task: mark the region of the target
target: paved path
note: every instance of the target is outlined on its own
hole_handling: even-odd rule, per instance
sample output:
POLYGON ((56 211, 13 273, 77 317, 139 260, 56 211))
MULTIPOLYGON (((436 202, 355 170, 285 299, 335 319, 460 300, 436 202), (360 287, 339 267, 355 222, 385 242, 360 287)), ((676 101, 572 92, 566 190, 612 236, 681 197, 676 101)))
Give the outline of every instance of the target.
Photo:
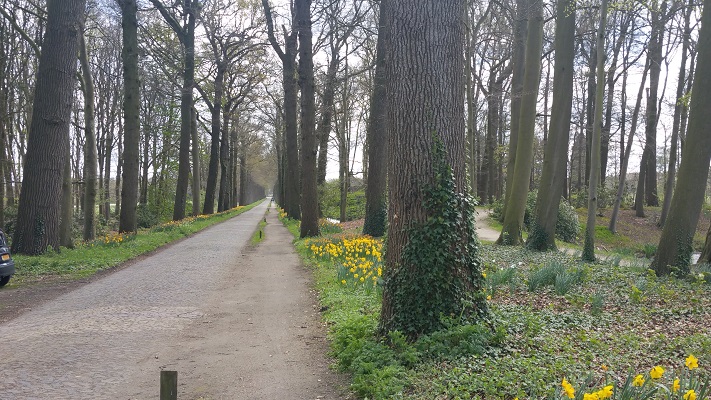
POLYGON ((289 234, 276 220, 274 211, 270 212, 265 241, 254 252, 247 251, 246 244, 268 207, 266 202, 245 213, 213 227, 126 268, 80 288, 0 326, 2 349, 0 356, 0 399, 149 399, 158 397, 158 378, 160 369, 178 370, 179 399, 291 399, 340 398, 335 388, 342 379, 329 371, 324 353, 327 347, 314 298, 308 287, 309 277, 293 251, 289 234))

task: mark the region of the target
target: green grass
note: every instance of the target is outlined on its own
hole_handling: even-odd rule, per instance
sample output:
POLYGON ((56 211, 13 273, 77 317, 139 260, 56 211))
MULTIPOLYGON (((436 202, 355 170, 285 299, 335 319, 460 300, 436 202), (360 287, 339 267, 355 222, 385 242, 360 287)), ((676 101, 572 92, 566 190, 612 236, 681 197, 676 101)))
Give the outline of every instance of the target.
MULTIPOLYGON (((582 393, 616 382, 621 385, 630 373, 647 374, 652 367, 661 364, 667 371, 660 383, 668 386, 673 378, 685 373, 684 358, 691 353, 698 357, 700 368, 694 372, 703 377, 711 376, 711 327, 708 323, 711 304, 711 285, 697 275, 687 278, 658 278, 641 263, 622 267, 616 261, 585 264, 576 257, 557 252, 538 253, 519 248, 485 245, 481 247, 492 314, 490 337, 476 326, 465 332, 454 327, 409 344, 396 334, 379 340, 375 335, 380 310, 381 294, 377 291, 366 292, 342 287, 337 281, 336 266, 313 258, 302 240, 295 240, 296 248, 313 270, 328 326, 337 368, 353 375, 352 389, 361 397, 372 399, 467 399, 560 398, 561 382, 564 376, 582 393), (527 285, 533 271, 556 264, 575 277, 575 282, 562 290, 553 284, 538 287, 530 293, 527 285)), ((661 389, 654 398, 665 398, 661 389)))
POLYGON ((51 251, 39 256, 12 255, 16 265, 16 272, 7 287, 18 287, 30 285, 50 279, 74 280, 89 277, 103 270, 109 269, 138 256, 152 251, 162 246, 195 233, 210 226, 234 217, 256 206, 260 201, 248 206, 213 215, 187 219, 179 222, 173 222, 159 225, 150 229, 140 230, 134 235, 122 235, 114 234, 101 237, 91 243, 80 243, 73 249, 62 248, 59 253, 51 251))
POLYGON ((253 234, 251 238, 251 245, 255 246, 265 239, 264 228, 267 224, 267 223, 264 219, 259 222, 257 229, 253 234))

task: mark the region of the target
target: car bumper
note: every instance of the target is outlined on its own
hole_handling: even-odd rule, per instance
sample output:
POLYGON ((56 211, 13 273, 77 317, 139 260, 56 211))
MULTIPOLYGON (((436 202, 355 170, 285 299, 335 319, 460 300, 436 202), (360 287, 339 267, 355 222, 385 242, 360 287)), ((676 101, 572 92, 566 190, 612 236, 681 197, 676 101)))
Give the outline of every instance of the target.
POLYGON ((0 277, 10 276, 14 274, 15 272, 15 266, 14 261, 11 260, 5 263, 1 264, 0 265, 0 277))

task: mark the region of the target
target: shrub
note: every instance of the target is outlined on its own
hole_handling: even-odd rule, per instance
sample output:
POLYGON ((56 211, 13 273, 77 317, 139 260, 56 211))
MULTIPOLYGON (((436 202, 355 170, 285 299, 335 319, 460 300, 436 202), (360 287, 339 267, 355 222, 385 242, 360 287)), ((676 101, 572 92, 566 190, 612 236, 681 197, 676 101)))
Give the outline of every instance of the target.
POLYGON ((137 224, 138 228, 149 228, 156 225, 160 222, 158 215, 151 210, 146 204, 139 204, 136 210, 136 214, 137 224))
MULTIPOLYGON (((338 180, 332 180, 326 182, 319 187, 319 201, 322 214, 325 218, 340 219, 340 184, 338 180)), ((365 214, 365 193, 364 189, 352 190, 357 188, 356 182, 352 182, 354 186, 347 195, 346 220, 355 220, 364 218, 365 214)))

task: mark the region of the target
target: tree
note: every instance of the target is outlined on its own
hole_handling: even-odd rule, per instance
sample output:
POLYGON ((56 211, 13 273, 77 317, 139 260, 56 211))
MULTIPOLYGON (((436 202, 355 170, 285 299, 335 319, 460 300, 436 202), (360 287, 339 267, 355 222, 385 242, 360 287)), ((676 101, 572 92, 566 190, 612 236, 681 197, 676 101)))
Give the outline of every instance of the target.
POLYGON ((178 21, 159 0, 149 0, 157 8, 167 23, 175 33, 183 46, 184 54, 183 84, 181 94, 181 122, 179 152, 178 175, 173 215, 173 220, 179 220, 185 218, 185 211, 190 172, 191 113, 193 106, 193 95, 195 64, 195 30, 196 18, 199 8, 198 0, 183 0, 182 12, 187 21, 185 26, 181 26, 178 21))
POLYGON ((701 26, 698 39, 696 74, 694 78, 690 108, 688 131, 682 151, 682 159, 679 169, 677 182, 667 219, 662 231, 656 254, 651 266, 658 276, 667 275, 675 269, 683 274, 688 273, 692 248, 692 243, 703 201, 711 156, 711 137, 708 133, 711 129, 711 116, 708 111, 711 107, 711 97, 704 95, 711 90, 711 0, 705 0, 701 18, 701 26))
POLYGON ((131 232, 137 229, 136 209, 138 198, 139 176, 139 161, 140 155, 139 146, 141 138, 140 129, 140 87, 138 61, 138 36, 137 5, 136 0, 119 0, 122 18, 122 34, 123 44, 122 51, 124 82, 124 98, 123 102, 124 118, 123 162, 122 175, 121 204, 119 227, 119 232, 131 232))
POLYGON ((472 217, 474 212, 466 198, 463 49, 464 33, 464 2, 459 0, 392 0, 391 7, 388 75, 388 128, 390 133, 388 174, 389 182, 388 236, 386 258, 387 266, 380 324, 381 332, 398 330, 412 339, 441 327, 440 315, 474 316, 487 310, 480 291, 482 281, 472 217), (429 248, 418 248, 431 243, 429 248))
POLYGON ((371 97, 368 128, 366 138, 368 146, 368 171, 366 189, 366 207, 363 234, 379 237, 385 235, 387 211, 387 199, 386 195, 387 187, 388 132, 387 119, 387 78, 386 71, 387 67, 386 48, 389 38, 389 12, 390 0, 381 0, 379 12, 378 33, 374 85, 371 97))
POLYGON ((299 83, 301 90, 301 181, 301 237, 319 236, 319 228, 318 219, 319 215, 318 206, 317 173, 317 145, 315 127, 315 94, 313 52, 311 22, 311 0, 295 0, 295 11, 296 29, 299 41, 299 83))
POLYGON ((524 80, 519 121, 518 139, 514 171, 511 192, 506 194, 509 199, 506 204, 503 228, 497 243, 515 245, 522 243, 522 231, 526 200, 529 188, 533 150, 536 110, 536 104, 541 67, 541 59, 543 28, 543 6, 541 0, 533 0, 530 5, 529 10, 528 33, 526 45, 524 80))
POLYGON ((659 223, 662 227, 666 220, 673 195, 674 181, 675 183, 679 139, 681 127, 682 113, 686 106, 683 100, 685 93, 686 77, 686 68, 691 39, 690 23, 693 7, 690 2, 684 11, 684 23, 682 45, 682 52, 679 70, 673 120, 669 159, 669 165, 665 185, 664 199, 659 223))
POLYGON ((293 29, 289 34, 284 27, 284 37, 285 42, 283 51, 277 40, 274 31, 274 24, 270 6, 268 0, 262 0, 267 24, 269 42, 282 62, 282 82, 284 94, 284 116, 287 165, 286 169, 284 199, 283 207, 288 216, 295 219, 301 219, 300 200, 300 185, 298 136, 297 127, 297 104, 298 90, 297 83, 294 77, 296 73, 297 38, 297 30, 293 29))
POLYGON ((94 90, 94 84, 89 62, 84 35, 82 35, 80 43, 80 59, 82 75, 81 83, 83 90, 85 107, 84 112, 85 135, 84 158, 84 200, 83 207, 84 215, 83 238, 87 242, 95 239, 96 231, 96 214, 95 210, 97 195, 97 171, 98 165, 95 126, 94 104, 95 100, 94 90))
POLYGON ((567 161, 572 104, 573 78, 575 51, 575 11, 571 0, 558 0, 557 9, 555 39, 555 65, 553 89, 553 101, 550 128, 546 143, 542 174, 536 200, 536 214, 531 233, 527 242, 527 247, 541 251, 556 248, 555 241, 555 230, 561 196, 563 192, 564 182, 567 172, 567 161))
POLYGON ((83 29, 85 0, 49 1, 47 17, 47 30, 43 44, 39 63, 30 130, 19 205, 16 231, 13 240, 13 252, 32 255, 44 253, 48 246, 59 249, 59 221, 61 189, 65 160, 69 145, 69 128, 79 50, 79 39, 83 29))
POLYGON ((608 4, 607 0, 602 0, 600 11, 600 18, 599 27, 596 36, 597 40, 596 45, 597 63, 596 68, 596 88, 594 109, 593 132, 591 140, 590 158, 591 158, 589 175, 588 200, 588 211, 585 240, 582 258, 585 261, 593 262, 595 259, 595 252, 594 248, 596 217, 598 202, 597 195, 600 178, 600 155, 604 90, 603 82, 605 73, 604 69, 605 51, 605 34, 607 18, 607 10, 608 4))

